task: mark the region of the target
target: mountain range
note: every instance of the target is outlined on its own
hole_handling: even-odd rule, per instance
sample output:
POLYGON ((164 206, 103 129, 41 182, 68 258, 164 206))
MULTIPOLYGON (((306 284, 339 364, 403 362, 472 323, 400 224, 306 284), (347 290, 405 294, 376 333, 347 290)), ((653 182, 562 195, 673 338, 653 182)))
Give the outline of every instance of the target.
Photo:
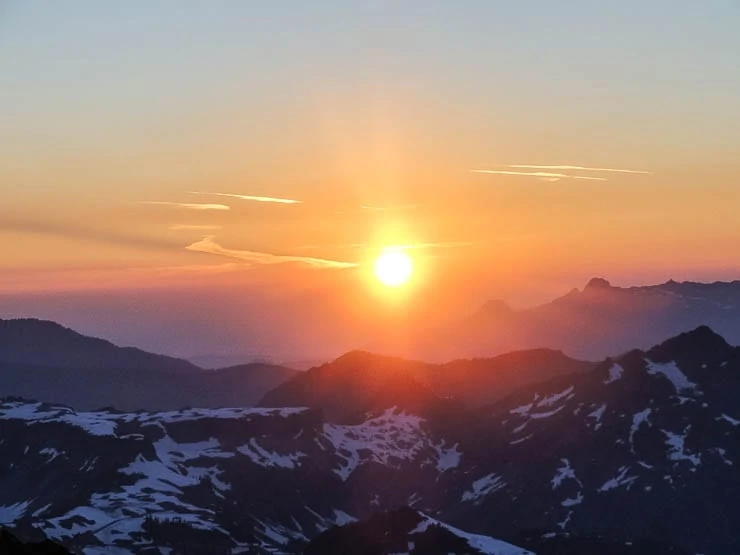
POLYGON ((208 408, 136 413, 108 409, 91 412, 15 398, 0 402, 0 521, 24 538, 42 534, 86 555, 163 552, 236 553, 331 553, 331 545, 361 544, 369 529, 388 529, 393 541, 362 553, 428 553, 415 548, 425 542, 462 546, 458 553, 494 552, 577 553, 650 553, 697 553, 721 555, 735 552, 740 542, 740 478, 735 467, 740 461, 740 350, 707 327, 700 327, 645 350, 634 349, 587 368, 579 368, 496 392, 492 403, 462 401, 436 392, 424 364, 390 360, 402 378, 382 382, 364 397, 353 392, 356 373, 374 375, 377 370, 361 371, 352 359, 371 356, 360 352, 308 373, 310 386, 290 390, 292 403, 307 406, 220 409, 208 408), (360 403, 352 415, 342 401, 345 384, 360 403))
MULTIPOLYGON (((527 309, 515 310, 502 300, 490 301, 469 317, 442 324, 418 334, 408 347, 401 349, 409 356, 440 361, 463 357, 488 357, 511 351, 544 347, 561 350, 570 356, 590 360, 597 360, 635 348, 646 348, 684 331, 706 324, 735 344, 740 343, 740 281, 707 283, 669 281, 664 284, 621 288, 614 286, 602 278, 592 278, 582 290, 576 289, 550 302, 527 309)), ((396 352, 400 347, 381 344, 373 347, 373 351, 396 352)))
POLYGON ((127 410, 177 409, 189 406, 213 407, 253 405, 267 392, 295 374, 294 370, 272 364, 252 363, 215 370, 204 370, 185 360, 150 353, 132 348, 118 347, 107 341, 82 335, 53 322, 30 319, 0 320, 0 395, 12 395, 65 404, 81 410, 90 410, 106 406, 127 410))

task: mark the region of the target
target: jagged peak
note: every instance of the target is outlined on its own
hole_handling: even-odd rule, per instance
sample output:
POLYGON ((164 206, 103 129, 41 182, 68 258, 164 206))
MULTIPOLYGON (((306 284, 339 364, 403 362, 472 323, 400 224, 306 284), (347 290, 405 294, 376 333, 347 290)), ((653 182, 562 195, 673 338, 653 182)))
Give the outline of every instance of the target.
POLYGON ((725 353, 733 348, 723 337, 715 332, 709 326, 703 325, 692 330, 671 338, 652 348, 648 353, 649 356, 664 360, 666 360, 689 356, 695 353, 699 353, 712 356, 723 356, 725 353))

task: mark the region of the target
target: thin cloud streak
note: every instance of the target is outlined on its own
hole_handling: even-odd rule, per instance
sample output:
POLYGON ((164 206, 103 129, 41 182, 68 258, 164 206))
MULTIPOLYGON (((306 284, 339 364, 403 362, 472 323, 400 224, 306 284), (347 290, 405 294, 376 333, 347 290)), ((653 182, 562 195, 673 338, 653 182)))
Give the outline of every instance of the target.
POLYGON ((223 204, 203 203, 182 203, 176 202, 154 201, 139 201, 138 204, 167 206, 175 208, 180 208, 192 210, 203 210, 226 211, 231 210, 229 206, 223 204))
POLYGON ((302 201, 293 199, 259 196, 235 194, 214 192, 204 192, 194 191, 190 194, 203 195, 207 195, 218 196, 265 203, 290 204, 302 204, 302 201))
POLYGON ((516 165, 508 165, 507 168, 555 170, 569 170, 580 171, 603 172, 625 173, 632 174, 637 174, 652 175, 652 172, 640 170, 623 169, 590 167, 571 165, 522 165, 518 164, 516 165))
POLYGON ((135 235, 109 230, 85 227, 73 222, 56 221, 46 221, 26 220, 0 214, 0 231, 4 231, 27 234, 51 236, 74 240, 110 244, 124 247, 166 250, 179 247, 177 243, 155 238, 135 235))
POLYGON ((358 267, 357 263, 332 260, 320 258, 284 255, 242 250, 228 249, 223 247, 216 242, 214 236, 208 236, 199 241, 187 246, 186 250, 196 252, 200 252, 232 258, 255 265, 269 265, 291 263, 295 263, 304 264, 313 268, 320 269, 344 269, 358 267))
POLYGON ((576 176, 562 173, 546 172, 526 172, 503 170, 493 170, 473 169, 469 172, 476 173, 517 176, 524 176, 541 178, 548 181, 564 179, 584 180, 593 181, 607 181, 607 179, 602 177, 582 176, 576 176))

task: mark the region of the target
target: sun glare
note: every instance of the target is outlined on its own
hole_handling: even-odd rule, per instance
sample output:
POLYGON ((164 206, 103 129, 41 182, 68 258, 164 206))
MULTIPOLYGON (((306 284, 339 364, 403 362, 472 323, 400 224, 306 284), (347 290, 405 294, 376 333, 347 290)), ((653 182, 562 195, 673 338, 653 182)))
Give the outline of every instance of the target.
POLYGON ((389 287, 398 287, 408 282, 413 272, 413 266, 411 258, 401 249, 397 248, 388 248, 383 250, 376 260, 374 266, 374 273, 378 280, 383 284, 389 287))

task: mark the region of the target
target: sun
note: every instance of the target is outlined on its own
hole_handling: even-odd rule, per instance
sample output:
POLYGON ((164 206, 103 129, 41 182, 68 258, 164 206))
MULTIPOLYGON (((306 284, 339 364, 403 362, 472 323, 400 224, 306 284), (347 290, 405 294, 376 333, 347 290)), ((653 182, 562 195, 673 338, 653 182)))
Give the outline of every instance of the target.
POLYGON ((408 282, 412 275, 413 271, 413 264, 411 259, 401 248, 386 248, 380 254, 375 261, 374 266, 374 271, 375 275, 380 282, 386 286, 391 287, 397 287, 403 285, 408 282))

